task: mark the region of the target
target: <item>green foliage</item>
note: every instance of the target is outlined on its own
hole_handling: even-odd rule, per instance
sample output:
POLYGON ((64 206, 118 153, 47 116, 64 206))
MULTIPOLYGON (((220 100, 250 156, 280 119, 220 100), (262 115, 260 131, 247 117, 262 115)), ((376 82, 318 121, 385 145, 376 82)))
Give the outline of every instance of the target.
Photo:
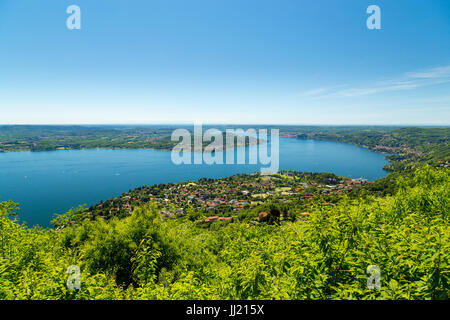
MULTIPOLYGON (((45 230, 21 226, 9 216, 14 206, 11 202, 0 204, 1 239, 0 272, 0 299, 421 299, 449 299, 450 263, 449 195, 450 185, 448 169, 436 169, 424 167, 411 174, 396 175, 392 195, 365 195, 345 197, 334 206, 325 206, 320 198, 314 201, 307 217, 300 217, 293 222, 254 224, 247 220, 217 225, 213 228, 203 228, 187 217, 163 220, 154 206, 137 207, 129 217, 78 221, 75 225, 63 223, 58 230, 45 230), (78 265, 81 269, 81 290, 66 289, 67 270, 68 265, 78 265), (368 265, 377 265, 381 271, 381 289, 369 290, 365 282, 369 276, 366 272, 368 265)), ((188 216, 196 214, 190 208, 188 216)), ((287 205, 278 212, 289 209, 287 205)))
POLYGON ((0 202, 0 216, 4 217, 9 216, 9 217, 17 215, 17 210, 19 210, 19 204, 13 202, 13 201, 10 200, 5 202, 0 202))

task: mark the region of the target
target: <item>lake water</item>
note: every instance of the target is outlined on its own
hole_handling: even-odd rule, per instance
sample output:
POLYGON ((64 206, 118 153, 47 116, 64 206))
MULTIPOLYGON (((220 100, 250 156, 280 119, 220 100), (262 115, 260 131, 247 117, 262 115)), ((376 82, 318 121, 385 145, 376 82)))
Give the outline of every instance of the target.
MULTIPOLYGON (((260 165, 176 165, 172 163, 170 151, 146 150, 117 150, 93 149, 91 150, 66 150, 43 152, 20 152, 0 153, 0 201, 11 200, 20 203, 19 217, 21 221, 26 221, 28 225, 40 225, 47 228, 54 213, 63 213, 74 207, 83 204, 91 205, 115 196, 139 186, 199 179, 203 177, 212 178, 219 178, 242 173, 251 173, 259 171, 260 165)), ((363 178, 375 180, 388 174, 381 168, 387 163, 383 155, 366 149, 347 144, 331 142, 280 138, 280 170, 292 170, 314 172, 329 172, 353 178, 363 178)))

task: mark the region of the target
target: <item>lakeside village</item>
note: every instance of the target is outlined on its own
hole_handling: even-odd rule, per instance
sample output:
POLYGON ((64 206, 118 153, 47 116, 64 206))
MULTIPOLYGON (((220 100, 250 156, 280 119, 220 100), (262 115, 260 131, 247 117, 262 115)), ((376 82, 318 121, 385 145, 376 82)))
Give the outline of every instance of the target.
POLYGON ((308 215, 308 206, 318 197, 325 201, 323 204, 329 206, 338 200, 341 194, 347 193, 356 187, 371 183, 365 179, 351 179, 335 175, 331 173, 310 173, 287 171, 271 175, 251 174, 242 174, 220 179, 203 179, 193 182, 171 183, 140 187, 125 193, 118 197, 102 202, 87 209, 84 213, 90 218, 100 217, 107 219, 114 216, 123 217, 132 214, 134 208, 153 202, 160 211, 161 219, 167 219, 186 216, 192 220, 207 224, 219 221, 231 221, 235 218, 241 219, 250 216, 253 221, 260 222, 267 221, 271 209, 269 205, 277 204, 280 209, 279 216, 281 220, 294 220, 298 217, 304 217, 308 215), (289 204, 289 212, 282 210, 283 206, 289 204), (293 207, 296 212, 291 212, 293 207))

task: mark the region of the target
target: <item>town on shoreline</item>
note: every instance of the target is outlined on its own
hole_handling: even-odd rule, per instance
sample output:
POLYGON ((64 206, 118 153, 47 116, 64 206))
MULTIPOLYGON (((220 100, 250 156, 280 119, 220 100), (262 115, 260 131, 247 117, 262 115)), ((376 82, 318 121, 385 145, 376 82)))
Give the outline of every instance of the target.
POLYGON ((307 209, 316 198, 324 199, 324 205, 330 206, 342 196, 354 190, 374 183, 363 178, 353 179, 338 176, 331 173, 311 173, 291 171, 283 171, 272 175, 250 174, 242 174, 220 179, 201 179, 197 181, 191 181, 144 186, 128 191, 117 197, 106 200, 87 208, 78 209, 76 219, 85 218, 93 219, 98 218, 109 219, 113 217, 125 217, 132 214, 135 208, 151 204, 159 210, 162 219, 174 218, 187 216, 190 220, 208 223, 219 221, 230 221, 234 218, 252 217, 254 221, 263 222, 260 216, 266 214, 275 203, 283 207, 292 207, 295 203, 295 209, 279 213, 281 220, 294 220, 299 217, 308 215, 307 209))

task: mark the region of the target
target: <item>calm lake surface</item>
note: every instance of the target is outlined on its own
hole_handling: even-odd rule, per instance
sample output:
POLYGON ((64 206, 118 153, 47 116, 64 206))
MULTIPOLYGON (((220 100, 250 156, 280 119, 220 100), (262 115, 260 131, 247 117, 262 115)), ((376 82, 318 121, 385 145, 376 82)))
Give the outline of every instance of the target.
MULTIPOLYGON (((176 165, 172 163, 170 151, 147 150, 116 150, 95 149, 91 150, 66 150, 43 152, 20 152, 0 153, 0 201, 11 200, 20 203, 19 219, 30 225, 38 225, 49 227, 53 214, 67 212, 70 208, 85 204, 89 206, 115 196, 139 186, 199 179, 203 177, 212 178, 219 178, 242 173, 254 173, 261 168, 257 165, 176 165)), ((336 174, 353 178, 363 178, 374 180, 386 176, 387 172, 381 168, 387 163, 382 154, 348 144, 319 141, 280 138, 280 170, 293 170, 309 172, 332 172, 336 174)))

